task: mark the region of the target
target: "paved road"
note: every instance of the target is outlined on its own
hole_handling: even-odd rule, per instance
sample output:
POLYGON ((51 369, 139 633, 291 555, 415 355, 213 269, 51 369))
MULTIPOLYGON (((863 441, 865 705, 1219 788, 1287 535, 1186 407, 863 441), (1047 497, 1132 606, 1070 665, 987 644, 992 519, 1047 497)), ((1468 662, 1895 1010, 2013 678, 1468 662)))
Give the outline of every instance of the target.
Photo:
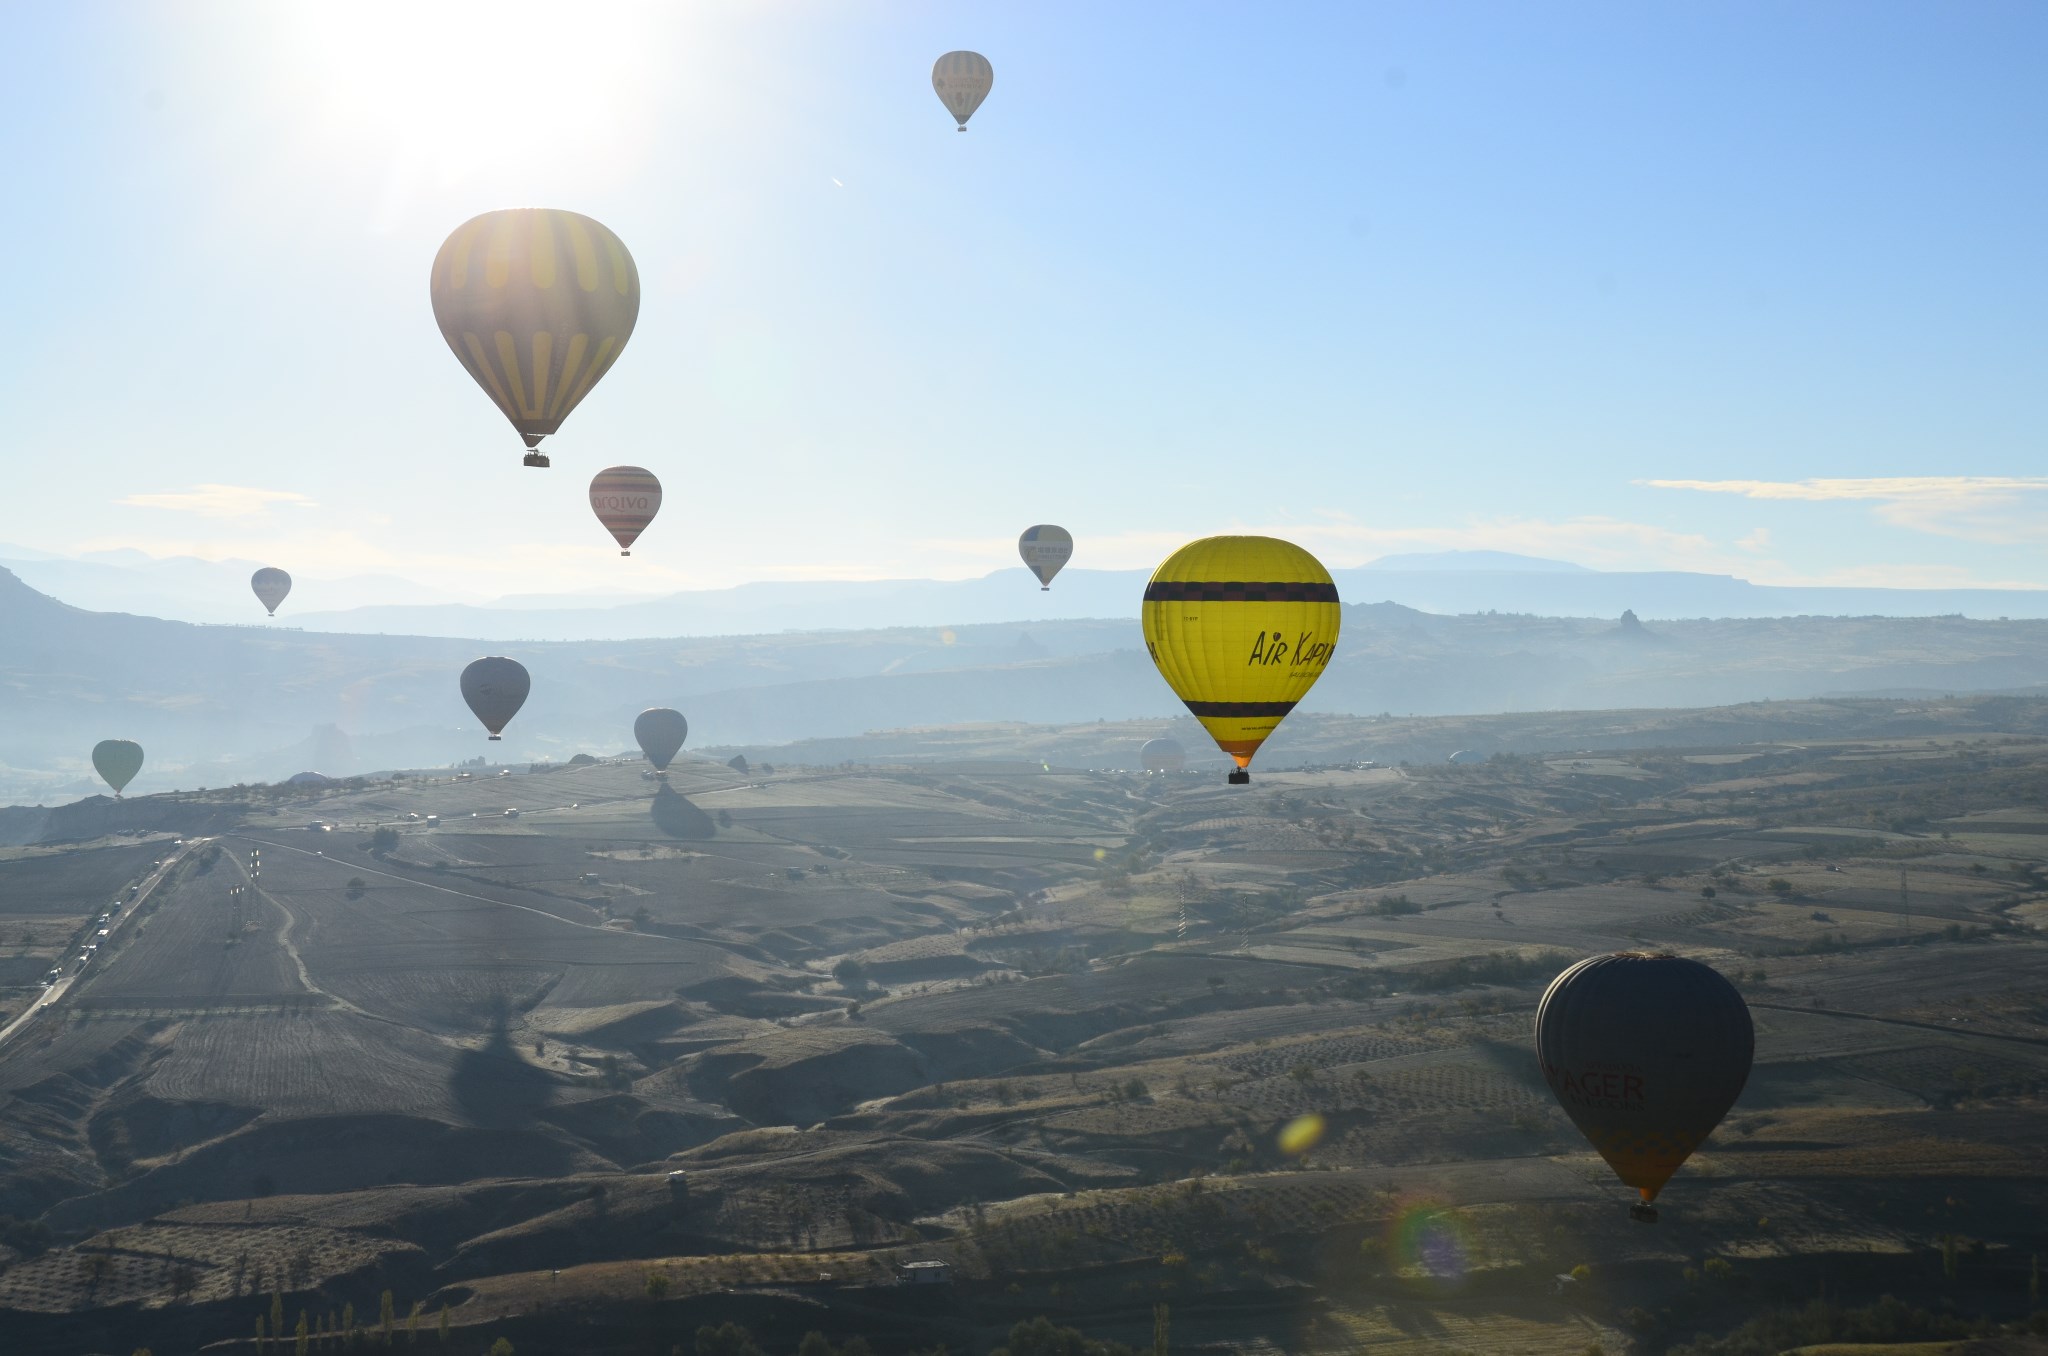
MULTIPOLYGON (((0 1048, 24 1030, 45 1009, 52 1008, 74 989, 94 977, 104 965, 95 964, 80 972, 71 969, 76 960, 76 953, 67 951, 59 964, 68 971, 14 1020, 0 1030, 0 1048)), ((134 897, 123 904, 121 913, 110 925, 109 936, 101 942, 101 953, 109 951, 116 937, 140 912, 140 908, 179 860, 196 848, 213 840, 201 838, 188 838, 183 845, 172 849, 144 879, 134 897)))

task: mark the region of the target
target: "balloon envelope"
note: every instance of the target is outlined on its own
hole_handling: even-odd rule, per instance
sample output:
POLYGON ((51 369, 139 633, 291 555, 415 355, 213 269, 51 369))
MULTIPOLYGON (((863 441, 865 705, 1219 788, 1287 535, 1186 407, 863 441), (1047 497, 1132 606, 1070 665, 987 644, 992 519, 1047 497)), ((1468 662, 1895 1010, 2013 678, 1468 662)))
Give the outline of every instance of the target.
POLYGON ((993 82, 993 67, 980 53, 962 50, 947 53, 936 61, 931 75, 935 92, 955 118, 961 131, 965 131, 966 123, 990 92, 993 82))
POLYGON ((1328 667, 1340 631, 1341 607, 1334 582, 1318 561, 1304 549, 1279 539, 1256 536, 1221 536, 1202 539, 1181 548, 1158 567, 1147 586, 1140 614, 1148 649, 1162 676, 1224 751, 1245 769, 1258 749, 1328 667))
POLYGON ((1073 551, 1073 539, 1065 529, 1055 525, 1042 524, 1027 528, 1018 541, 1020 557, 1045 589, 1069 560, 1073 551))
POLYGON ((678 711, 666 708, 651 708, 641 713, 634 722, 634 734, 645 756, 657 771, 665 772, 687 737, 687 721, 678 711))
POLYGON ((430 293, 436 321, 450 349, 532 449, 556 430, 619 356, 636 325, 641 290, 635 264, 619 237, 591 218, 569 211, 525 208, 486 212, 458 227, 441 246, 433 265, 430 293))
POLYGON ((1747 1005, 1729 981, 1705 964, 1671 955, 1617 952, 1580 961, 1556 977, 1536 1011, 1535 1045, 1544 1078, 1568 1115, 1621 1179, 1649 1202, 1726 1114, 1744 1087, 1753 1057, 1754 1031, 1747 1005))
POLYGON ((144 761, 144 752, 140 745, 132 741, 121 739, 107 739, 96 744, 91 755, 94 767, 99 774, 112 788, 118 796, 140 770, 144 761))
POLYGON ((1140 750, 1143 769, 1148 772, 1177 772, 1183 770, 1185 763, 1185 749, 1177 740, 1162 737, 1147 741, 1140 750))
POLYGON ((500 740, 502 731, 526 700, 530 690, 530 678, 526 669, 516 661, 502 656, 488 656, 472 661, 461 674, 460 687, 464 700, 489 733, 489 739, 500 740))
POLYGON ((286 598, 292 587, 291 577, 283 570, 271 567, 264 567, 255 572, 251 579, 252 590, 264 606, 269 615, 274 615, 276 609, 286 598))
POLYGON ((589 497, 593 511, 621 548, 620 554, 625 555, 659 510, 662 502, 662 490, 659 480, 644 468, 633 466, 614 466, 599 472, 590 483, 589 497))

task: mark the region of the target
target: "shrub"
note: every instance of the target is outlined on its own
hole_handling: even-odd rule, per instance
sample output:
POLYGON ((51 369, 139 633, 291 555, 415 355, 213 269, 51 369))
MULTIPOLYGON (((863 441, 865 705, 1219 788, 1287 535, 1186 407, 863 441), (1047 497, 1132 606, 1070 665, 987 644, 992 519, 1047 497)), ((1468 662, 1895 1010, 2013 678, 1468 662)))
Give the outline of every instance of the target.
POLYGON ((651 1271, 645 1274, 644 1291, 648 1298, 659 1301, 664 1298, 670 1290, 670 1281, 667 1275, 659 1271, 651 1271))

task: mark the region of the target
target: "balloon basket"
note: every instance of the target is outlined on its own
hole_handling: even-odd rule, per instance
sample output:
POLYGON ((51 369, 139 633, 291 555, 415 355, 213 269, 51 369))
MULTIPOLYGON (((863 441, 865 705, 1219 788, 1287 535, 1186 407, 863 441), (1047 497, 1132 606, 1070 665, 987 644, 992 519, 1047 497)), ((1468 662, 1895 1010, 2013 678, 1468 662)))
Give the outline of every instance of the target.
POLYGON ((551 466, 551 462, 547 455, 536 451, 530 451, 523 457, 523 466, 546 468, 551 466))
POLYGON ((501 741, 501 736, 497 734, 491 734, 487 736, 489 741, 501 741))
POLYGON ((630 550, 621 550, 619 554, 623 557, 630 557, 630 550))
POLYGON ((1629 1210, 1629 1218, 1637 1223, 1652 1224, 1657 1223, 1660 1215, 1654 1207, 1646 1203, 1637 1203, 1632 1205, 1629 1210))
POLYGON ((1049 585, 1042 585, 1041 591, 1049 591, 1049 585))
POLYGON ((1227 778, 1227 785, 1249 785, 1251 779, 1247 769, 1238 769, 1230 772, 1227 778))

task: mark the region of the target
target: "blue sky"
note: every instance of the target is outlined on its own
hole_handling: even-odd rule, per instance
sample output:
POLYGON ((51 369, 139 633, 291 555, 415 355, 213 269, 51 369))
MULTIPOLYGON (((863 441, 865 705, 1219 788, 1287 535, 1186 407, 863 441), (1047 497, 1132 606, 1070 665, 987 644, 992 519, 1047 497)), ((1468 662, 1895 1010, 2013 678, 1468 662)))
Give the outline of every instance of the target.
POLYGON ((705 587, 769 578, 974 575, 1013 562, 1016 532, 1041 520, 1074 530, 1077 566, 1149 566, 1187 537, 1241 528, 1288 534, 1339 567, 1398 551, 1493 547, 1614 568, 1703 568, 1767 582, 2048 585, 2048 215, 2046 9, 2038 4, 1392 5, 1116 4, 284 5, 57 5, 10 11, 0 70, 8 197, 0 241, 15 270, 0 331, 12 489, 0 504, 0 542, 65 554, 113 548, 260 559, 311 576, 393 572, 470 593, 705 587), (552 444, 552 471, 522 469, 517 440, 440 341, 425 282, 440 239, 474 213, 505 205, 567 206, 607 222, 634 251, 646 290, 632 345, 552 444), (669 500, 630 561, 617 557, 583 501, 589 474, 614 462, 654 468, 669 500), (962 136, 928 87, 932 59, 959 46, 991 58, 996 88, 962 136))

